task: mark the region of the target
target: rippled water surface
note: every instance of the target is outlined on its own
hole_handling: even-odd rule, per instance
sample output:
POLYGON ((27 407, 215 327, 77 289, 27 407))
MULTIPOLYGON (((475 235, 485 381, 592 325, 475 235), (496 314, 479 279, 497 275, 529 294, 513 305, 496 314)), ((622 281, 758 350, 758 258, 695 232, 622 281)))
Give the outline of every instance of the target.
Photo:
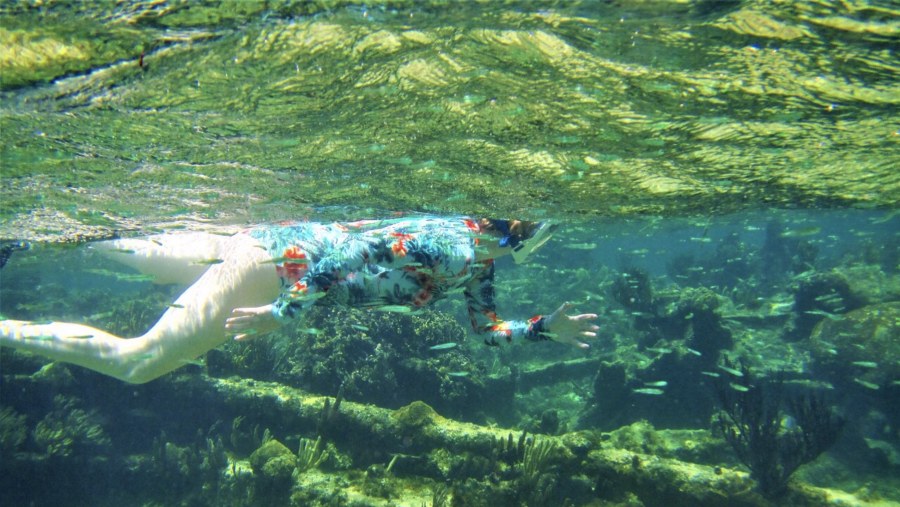
POLYGON ((244 222, 311 214, 321 206, 493 214, 535 217, 549 216, 713 213, 765 206, 896 206, 900 188, 898 173, 897 64, 891 49, 899 31, 896 11, 890 2, 623 2, 468 4, 388 3, 382 7, 315 8, 308 3, 248 2, 202 4, 51 2, 44 6, 6 5, 2 29, 2 200, 0 233, 8 237, 101 236, 119 228, 149 229, 196 219, 244 222))

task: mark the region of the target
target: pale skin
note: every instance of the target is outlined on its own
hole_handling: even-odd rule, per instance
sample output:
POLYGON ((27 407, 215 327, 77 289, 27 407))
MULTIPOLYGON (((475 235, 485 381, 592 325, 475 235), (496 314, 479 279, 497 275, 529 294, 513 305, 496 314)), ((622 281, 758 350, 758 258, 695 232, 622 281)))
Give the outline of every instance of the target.
MULTIPOLYGON (((226 237, 201 233, 158 235, 145 239, 127 239, 95 244, 94 248, 119 261, 154 276, 159 283, 181 283, 190 284, 150 330, 138 337, 124 338, 87 325, 61 322, 37 323, 13 320, 0 320, 0 345, 31 352, 56 360, 79 365, 130 383, 145 383, 182 366, 233 337, 240 340, 270 332, 281 326, 271 314, 272 303, 279 294, 279 283, 269 255, 250 235, 242 234, 226 237), (200 258, 195 252, 204 252, 200 258)), ((570 315, 571 304, 565 303, 546 319, 546 331, 554 335, 553 340, 582 348, 589 348, 582 340, 595 338, 598 327, 593 324, 597 314, 570 315)), ((478 255, 481 259, 498 257, 508 252, 494 242, 478 255)))

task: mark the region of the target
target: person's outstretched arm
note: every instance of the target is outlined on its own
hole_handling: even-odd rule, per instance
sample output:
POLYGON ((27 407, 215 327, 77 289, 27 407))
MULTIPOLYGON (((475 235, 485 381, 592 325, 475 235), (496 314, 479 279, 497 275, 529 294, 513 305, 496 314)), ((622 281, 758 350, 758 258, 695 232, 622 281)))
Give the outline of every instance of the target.
POLYGON ((594 338, 599 328, 591 322, 597 318, 596 314, 567 315, 572 305, 564 302, 556 311, 548 315, 537 315, 525 320, 502 320, 497 315, 494 300, 494 261, 485 261, 485 268, 467 284, 464 293, 472 326, 477 333, 485 336, 485 344, 498 347, 501 343, 512 343, 523 340, 537 341, 550 340, 568 344, 585 349, 590 346, 580 340, 594 338))

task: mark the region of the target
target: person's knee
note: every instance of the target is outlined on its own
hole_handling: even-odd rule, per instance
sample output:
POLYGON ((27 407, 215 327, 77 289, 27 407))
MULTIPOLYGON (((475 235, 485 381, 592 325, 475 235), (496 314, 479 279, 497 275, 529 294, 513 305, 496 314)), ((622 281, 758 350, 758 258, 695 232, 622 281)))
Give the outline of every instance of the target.
POLYGON ((161 375, 153 374, 149 374, 145 372, 131 370, 121 375, 115 376, 119 379, 130 384, 138 385, 147 383, 157 378, 161 375))

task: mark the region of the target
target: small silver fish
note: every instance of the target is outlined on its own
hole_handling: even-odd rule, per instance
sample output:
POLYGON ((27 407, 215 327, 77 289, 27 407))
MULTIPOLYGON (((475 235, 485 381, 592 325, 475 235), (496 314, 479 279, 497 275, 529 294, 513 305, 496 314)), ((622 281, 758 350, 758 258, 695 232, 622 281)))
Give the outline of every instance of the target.
POLYGON ((720 376, 720 374, 715 372, 703 371, 700 372, 700 373, 707 376, 715 378, 719 378, 720 376))
POLYGON ((803 237, 820 234, 821 228, 817 226, 810 226, 786 231, 780 234, 780 237, 785 238, 794 238, 803 237))
POLYGON ((459 345, 455 342, 447 342, 445 343, 434 345, 429 347, 429 350, 434 350, 436 351, 453 349, 459 345))
POLYGON ((135 362, 147 360, 151 359, 154 357, 154 353, 150 352, 147 352, 134 357, 127 360, 127 362, 135 362))
POLYGON ((739 377, 743 377, 743 373, 739 370, 722 365, 717 365, 718 368, 732 375, 739 377))
POLYGON ((290 264, 309 264, 309 260, 304 258, 282 257, 278 257, 265 261, 261 262, 264 264, 283 264, 281 263, 290 264))
POLYGON ((858 367, 865 368, 873 369, 878 368, 878 364, 876 362, 870 361, 855 361, 851 363, 851 364, 858 367))
POLYGON ((652 388, 639 388, 631 390, 635 393, 649 395, 661 395, 665 393, 662 389, 652 388))
POLYGON ((219 258, 215 258, 211 259, 205 259, 196 261, 191 264, 198 265, 212 265, 219 264, 224 262, 224 260, 219 258))
POLYGON ((668 385, 667 381, 654 381, 652 382, 644 382, 644 385, 650 387, 665 387, 668 385))
POLYGON ((375 308, 376 311, 398 313, 408 313, 412 312, 412 308, 402 305, 385 305, 387 306, 382 306, 375 308))
POLYGON ((858 378, 854 378, 853 380, 858 384, 868 389, 873 390, 879 390, 880 386, 874 383, 862 380, 858 378))
POLYGON ((143 274, 132 274, 118 273, 114 275, 118 281, 133 282, 151 282, 155 280, 155 276, 151 275, 143 274))
POLYGON ((793 308, 794 304, 793 302, 784 302, 780 303, 770 303, 769 308, 771 312, 775 313, 783 311, 789 311, 793 308))
POLYGON ((831 320, 838 321, 842 320, 842 317, 822 310, 811 310, 802 312, 809 315, 821 316, 827 318, 831 320))
POLYGON ((739 384, 733 383, 729 383, 730 387, 735 390, 741 392, 748 392, 749 388, 746 386, 739 384))
POLYGON ((368 327, 360 325, 354 324, 352 324, 351 327, 358 330, 366 332, 370 330, 368 327))
POLYGON ((447 375, 453 377, 467 377, 470 373, 466 371, 455 371, 453 372, 448 372, 447 375))
POLYGON ((573 250, 593 250, 597 248, 597 243, 570 243, 568 244, 562 245, 562 248, 573 250))

